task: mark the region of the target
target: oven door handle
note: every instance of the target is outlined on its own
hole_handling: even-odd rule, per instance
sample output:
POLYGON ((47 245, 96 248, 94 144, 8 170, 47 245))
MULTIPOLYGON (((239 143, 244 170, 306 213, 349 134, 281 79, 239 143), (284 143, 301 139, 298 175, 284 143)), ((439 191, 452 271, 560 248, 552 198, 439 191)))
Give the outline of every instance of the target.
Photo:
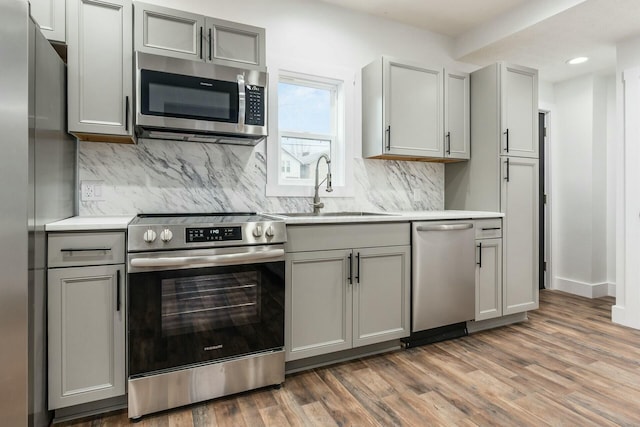
POLYGON ((173 267, 193 265, 204 266, 217 266, 232 265, 244 262, 248 263, 275 258, 282 258, 285 253, 284 249, 273 249, 256 252, 227 254, 207 256, 166 257, 152 258, 135 258, 130 260, 131 267, 173 267))

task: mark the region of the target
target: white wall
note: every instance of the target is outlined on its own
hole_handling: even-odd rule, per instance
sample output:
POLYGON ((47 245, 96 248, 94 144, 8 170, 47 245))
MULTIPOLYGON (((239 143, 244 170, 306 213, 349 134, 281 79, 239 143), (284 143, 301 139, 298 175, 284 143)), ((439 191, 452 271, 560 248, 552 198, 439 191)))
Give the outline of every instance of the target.
POLYGON ((617 130, 615 150, 616 180, 616 304, 612 310, 613 322, 640 329, 640 256, 640 225, 638 218, 640 207, 640 133, 640 68, 640 36, 618 43, 617 48, 616 92, 616 107, 619 112, 616 123, 617 130))
POLYGON ((607 218, 611 216, 608 206, 607 155, 611 130, 610 92, 612 77, 589 75, 556 84, 554 88, 555 102, 557 114, 552 119, 556 121, 556 139, 551 141, 553 210, 552 217, 554 246, 552 287, 585 296, 596 297, 609 294, 610 267, 607 262, 611 260, 607 247, 609 224, 607 218))

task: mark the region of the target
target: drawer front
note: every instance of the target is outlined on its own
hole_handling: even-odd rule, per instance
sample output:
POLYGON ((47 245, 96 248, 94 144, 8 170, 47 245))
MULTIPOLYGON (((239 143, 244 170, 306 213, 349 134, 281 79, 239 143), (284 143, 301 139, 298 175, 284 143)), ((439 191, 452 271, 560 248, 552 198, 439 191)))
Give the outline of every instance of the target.
POLYGON ((476 226, 475 224, 476 234, 475 239, 498 238, 502 237, 502 222, 501 218, 496 218, 494 219, 490 219, 476 220, 476 226))
POLYGON ((358 224, 348 223, 343 224, 293 225, 287 225, 287 241, 284 246, 287 253, 293 252, 323 250, 344 249, 363 247, 394 246, 410 245, 410 223, 362 223, 358 224))
POLYGON ((64 267, 94 265, 116 264, 124 263, 125 257, 125 233, 121 232, 103 232, 99 233, 48 233, 48 267, 64 267))

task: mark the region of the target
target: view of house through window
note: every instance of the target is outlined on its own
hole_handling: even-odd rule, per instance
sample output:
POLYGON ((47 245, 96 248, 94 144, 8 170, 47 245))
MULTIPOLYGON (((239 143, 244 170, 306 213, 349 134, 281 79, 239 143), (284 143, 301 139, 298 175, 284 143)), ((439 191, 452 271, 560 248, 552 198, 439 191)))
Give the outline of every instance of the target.
MULTIPOLYGON (((339 135, 339 94, 341 82, 309 76, 286 74, 280 75, 278 87, 278 114, 280 175, 278 180, 280 184, 291 185, 313 185, 315 181, 316 166, 321 155, 326 153, 332 160, 332 177, 335 185, 341 185, 345 179, 341 168, 335 166, 343 163, 342 139, 339 135)), ((327 175, 327 164, 321 160, 319 167, 320 181, 327 175)))

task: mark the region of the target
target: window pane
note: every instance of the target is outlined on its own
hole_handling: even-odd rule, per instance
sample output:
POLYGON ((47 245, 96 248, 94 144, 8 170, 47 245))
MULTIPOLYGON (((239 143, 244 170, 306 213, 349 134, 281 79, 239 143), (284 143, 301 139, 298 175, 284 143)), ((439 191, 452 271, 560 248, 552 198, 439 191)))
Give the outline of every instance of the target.
POLYGON ((299 132, 319 134, 333 134, 332 123, 332 91, 328 89, 321 89, 281 82, 278 85, 278 110, 279 130, 284 131, 299 132))
MULTIPOLYGON (((301 182, 311 180, 315 180, 315 169, 318 158, 323 154, 330 155, 331 149, 331 140, 307 139, 282 136, 280 144, 282 168, 281 177, 290 180, 300 180, 301 182)), ((325 162, 321 160, 319 173, 321 178, 327 175, 327 167, 325 162)))

